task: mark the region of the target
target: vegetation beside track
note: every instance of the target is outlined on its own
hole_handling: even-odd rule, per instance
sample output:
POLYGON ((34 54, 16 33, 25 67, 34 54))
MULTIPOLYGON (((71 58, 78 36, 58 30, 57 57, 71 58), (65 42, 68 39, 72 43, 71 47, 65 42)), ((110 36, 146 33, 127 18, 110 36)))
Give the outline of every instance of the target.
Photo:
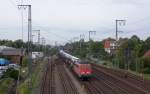
POLYGON ((14 93, 15 92, 16 84, 16 83, 18 76, 19 71, 12 68, 8 68, 4 74, 2 76, 0 80, 0 94, 9 94, 9 92, 13 92, 14 93))
POLYGON ((13 86, 15 83, 14 79, 10 78, 3 78, 5 79, 1 79, 0 82, 0 94, 8 94, 9 91, 7 90, 10 90, 13 86))
POLYGON ((40 83, 43 71, 44 67, 44 66, 46 63, 46 59, 45 59, 43 60, 42 60, 32 66, 34 67, 32 71, 32 77, 31 75, 32 79, 31 77, 32 81, 32 88, 29 89, 28 84, 28 77, 23 80, 25 81, 22 81, 19 85, 17 89, 18 89, 19 94, 37 94, 40 92, 38 91, 40 87, 40 83))

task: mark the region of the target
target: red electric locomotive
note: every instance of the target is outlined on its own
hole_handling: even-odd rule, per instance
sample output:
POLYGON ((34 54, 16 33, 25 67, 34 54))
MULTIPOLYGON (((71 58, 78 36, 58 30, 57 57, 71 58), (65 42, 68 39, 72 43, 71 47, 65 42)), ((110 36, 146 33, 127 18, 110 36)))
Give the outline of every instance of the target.
POLYGON ((73 69, 76 74, 77 74, 79 78, 83 79, 86 78, 90 78, 91 76, 92 71, 91 66, 90 64, 84 61, 76 61, 78 62, 74 63, 73 69))
POLYGON ((91 78, 92 72, 91 65, 85 61, 80 60, 80 59, 69 54, 61 50, 59 53, 61 58, 70 66, 71 66, 72 69, 79 78, 83 79, 87 79, 91 78))

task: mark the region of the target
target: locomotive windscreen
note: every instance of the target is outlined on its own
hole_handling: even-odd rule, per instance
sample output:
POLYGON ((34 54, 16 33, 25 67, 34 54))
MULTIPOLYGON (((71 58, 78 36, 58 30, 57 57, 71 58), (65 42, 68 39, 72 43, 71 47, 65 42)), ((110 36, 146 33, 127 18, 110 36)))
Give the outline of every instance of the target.
POLYGON ((86 61, 80 60, 79 63, 82 64, 88 64, 88 62, 86 61))

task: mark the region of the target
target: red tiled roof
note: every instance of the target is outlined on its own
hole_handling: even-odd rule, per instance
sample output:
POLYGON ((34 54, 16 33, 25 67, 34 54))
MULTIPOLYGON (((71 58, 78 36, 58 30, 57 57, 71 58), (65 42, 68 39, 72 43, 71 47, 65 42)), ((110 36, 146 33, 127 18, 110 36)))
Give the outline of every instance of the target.
POLYGON ((108 37, 108 38, 103 41, 117 41, 115 39, 108 37))

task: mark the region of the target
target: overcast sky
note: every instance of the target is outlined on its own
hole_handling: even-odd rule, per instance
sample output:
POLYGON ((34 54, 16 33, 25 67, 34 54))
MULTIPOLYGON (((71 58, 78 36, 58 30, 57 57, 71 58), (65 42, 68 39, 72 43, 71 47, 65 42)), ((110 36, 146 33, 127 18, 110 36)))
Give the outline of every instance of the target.
MULTIPOLYGON (((85 39, 88 39, 88 30, 92 30, 96 31, 96 35, 92 35, 93 40, 101 40, 108 37, 115 37, 115 20, 118 19, 122 19, 126 20, 126 25, 124 26, 120 26, 119 29, 120 30, 125 32, 119 33, 120 38, 121 37, 130 37, 135 34, 139 36, 141 39, 145 39, 150 36, 150 28, 149 30, 150 24, 150 5, 150 0, 24 0, 24 4, 31 4, 32 6, 32 25, 33 29, 40 29, 41 31, 41 35, 47 39, 47 43, 54 44, 56 40, 57 41, 59 42, 56 43, 63 43, 73 39, 73 37, 79 37, 81 33, 85 35, 85 39)), ((14 40, 23 38, 22 37, 21 24, 21 10, 18 10, 17 6, 15 5, 20 4, 20 0, 1 0, 0 9, 0 39, 10 39, 14 40)), ((24 35, 24 39, 26 42, 27 38, 27 10, 24 10, 23 13, 24 35)), ((36 41, 36 35, 33 40, 36 41)))

